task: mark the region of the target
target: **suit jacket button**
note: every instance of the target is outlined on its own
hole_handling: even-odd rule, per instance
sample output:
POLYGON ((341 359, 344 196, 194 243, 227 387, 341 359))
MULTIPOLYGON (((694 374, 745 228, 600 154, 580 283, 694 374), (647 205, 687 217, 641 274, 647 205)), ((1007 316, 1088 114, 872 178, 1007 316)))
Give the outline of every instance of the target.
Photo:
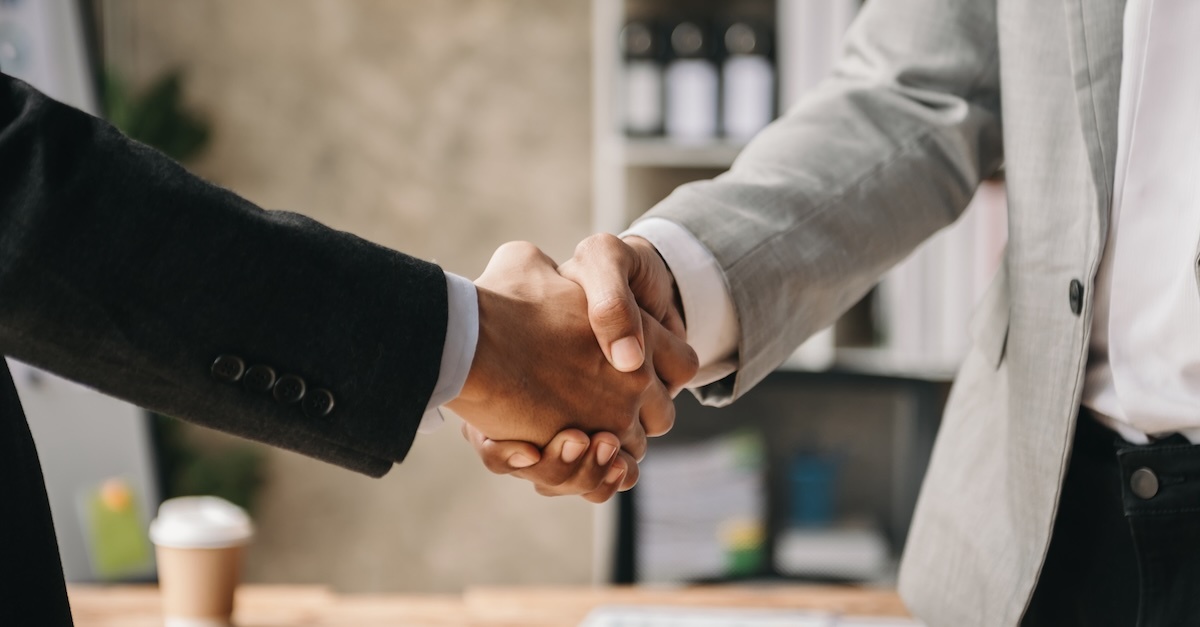
POLYGON ((287 374, 281 376, 275 384, 273 390, 273 395, 276 400, 283 404, 292 404, 300 401, 304 398, 306 390, 306 385, 304 380, 296 375, 287 374))
POLYGON ((1069 289, 1069 300, 1071 309, 1074 314, 1078 316, 1081 312, 1083 303, 1083 295, 1084 289, 1082 284, 1078 279, 1074 279, 1070 282, 1069 289))
POLYGON ((249 367, 246 371, 242 379, 242 383, 248 391, 263 393, 270 391, 275 384, 276 380, 276 372, 270 367, 262 364, 249 367))
POLYGON ((1150 499, 1157 495, 1159 488, 1159 482, 1155 473, 1149 468, 1143 467, 1134 471, 1130 478, 1130 486, 1133 493, 1138 497, 1144 500, 1150 499))
POLYGON ((225 383, 236 383, 241 379, 245 371, 245 365, 242 359, 236 356, 227 354, 218 356, 212 365, 210 371, 215 380, 225 383))
POLYGON ((317 388, 309 391, 302 403, 302 409, 306 416, 313 418, 322 418, 330 415, 334 409, 335 403, 335 399, 332 393, 325 389, 321 388, 317 388))

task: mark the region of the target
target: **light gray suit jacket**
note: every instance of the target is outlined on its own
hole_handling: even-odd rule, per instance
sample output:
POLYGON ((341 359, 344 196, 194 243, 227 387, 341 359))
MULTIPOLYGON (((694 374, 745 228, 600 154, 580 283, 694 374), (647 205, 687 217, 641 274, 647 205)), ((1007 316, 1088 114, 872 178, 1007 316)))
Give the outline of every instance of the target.
POLYGON ((921 493, 901 569, 900 591, 912 610, 933 626, 1016 625, 1027 606, 1047 549, 1080 402, 1092 310, 1091 287, 1104 246, 1112 193, 1124 0, 874 0, 865 4, 833 77, 751 143, 726 175, 680 188, 647 215, 673 220, 693 232, 717 257, 736 305, 741 333, 738 371, 698 393, 711 405, 729 402, 761 380, 807 336, 828 324, 869 289, 887 269, 960 214, 979 182, 1005 164, 1009 198, 1009 242, 1004 263, 972 323, 974 345, 957 378, 921 493), (1071 306, 1070 285, 1076 279, 1085 287, 1080 311, 1071 306))

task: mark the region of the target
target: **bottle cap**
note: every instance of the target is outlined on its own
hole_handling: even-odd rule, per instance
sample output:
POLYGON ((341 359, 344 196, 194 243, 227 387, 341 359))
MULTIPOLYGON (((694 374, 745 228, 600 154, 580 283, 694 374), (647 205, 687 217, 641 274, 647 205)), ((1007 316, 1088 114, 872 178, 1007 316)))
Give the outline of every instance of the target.
POLYGON ((654 32, 648 24, 641 22, 629 22, 622 30, 620 34, 620 47, 625 55, 631 57, 649 57, 654 56, 655 40, 654 32))
POLYGON ((672 48, 678 56, 689 57, 696 57, 701 56, 705 43, 704 33, 700 26, 693 22, 682 22, 675 27, 671 35, 672 48))
POLYGON ((761 45, 758 34, 755 28, 745 22, 739 22, 731 25, 725 32, 724 40, 726 51, 733 55, 745 55, 759 53, 761 45))

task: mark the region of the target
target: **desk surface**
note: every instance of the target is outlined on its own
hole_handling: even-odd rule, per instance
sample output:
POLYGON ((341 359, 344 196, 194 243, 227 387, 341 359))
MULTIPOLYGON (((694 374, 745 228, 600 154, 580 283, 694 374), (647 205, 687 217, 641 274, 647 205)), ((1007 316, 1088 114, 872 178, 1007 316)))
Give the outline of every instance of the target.
MULTIPOLYGON (((403 625, 438 627, 473 625, 491 627, 576 627, 596 605, 631 604, 784 608, 821 610, 859 615, 901 617, 909 616, 894 590, 847 587, 813 586, 753 587, 714 586, 679 588, 616 587, 495 587, 470 588, 463 595, 407 594, 334 594, 324 587, 247 585, 239 589, 235 621, 239 627, 367 627, 403 625)), ((76 627, 160 627, 162 623, 158 590, 151 586, 71 586, 70 596, 76 627)))

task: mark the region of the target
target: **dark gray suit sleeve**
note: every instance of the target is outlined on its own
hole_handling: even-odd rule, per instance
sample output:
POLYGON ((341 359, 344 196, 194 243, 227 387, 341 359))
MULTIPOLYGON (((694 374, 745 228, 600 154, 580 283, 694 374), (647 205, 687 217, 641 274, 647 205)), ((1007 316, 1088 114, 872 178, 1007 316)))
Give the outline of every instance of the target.
POLYGON ((156 411, 288 449, 378 477, 405 457, 437 380, 447 321, 446 282, 440 268, 290 213, 265 211, 228 191, 202 181, 156 151, 132 141, 102 121, 43 96, 24 83, 0 73, 0 352, 156 411), (334 412, 319 418, 244 385, 218 381, 210 371, 216 358, 227 353, 303 379, 309 391, 320 387, 333 393, 334 412))

